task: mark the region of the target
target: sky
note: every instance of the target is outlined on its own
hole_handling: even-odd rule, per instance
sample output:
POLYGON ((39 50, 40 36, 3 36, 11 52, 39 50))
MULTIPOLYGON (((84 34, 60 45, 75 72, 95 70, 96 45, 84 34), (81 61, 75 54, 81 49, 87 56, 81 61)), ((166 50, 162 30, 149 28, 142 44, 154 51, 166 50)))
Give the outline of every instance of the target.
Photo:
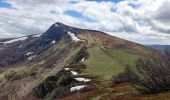
POLYGON ((42 33, 46 31, 50 26, 56 22, 60 22, 72 26, 82 28, 102 31, 114 36, 115 36, 139 43, 144 44, 166 44, 166 45, 170 44, 170 0, 0 0, 0 38, 17 37, 32 34, 42 33))

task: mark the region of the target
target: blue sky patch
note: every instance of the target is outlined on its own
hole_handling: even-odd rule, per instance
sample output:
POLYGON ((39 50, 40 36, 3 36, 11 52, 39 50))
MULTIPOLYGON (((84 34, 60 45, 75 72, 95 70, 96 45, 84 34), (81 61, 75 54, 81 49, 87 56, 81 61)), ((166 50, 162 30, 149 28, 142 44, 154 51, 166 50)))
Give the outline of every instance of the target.
POLYGON ((94 22, 96 21, 86 16, 84 16, 79 12, 72 10, 68 10, 64 12, 66 14, 73 17, 78 18, 84 21, 93 22, 94 22))
POLYGON ((11 4, 7 3, 3 1, 0 1, 0 8, 8 8, 12 9, 12 8, 11 4))
POLYGON ((83 16, 81 13, 71 10, 68 10, 64 12, 64 13, 73 17, 80 18, 83 16))
POLYGON ((72 4, 76 4, 78 2, 74 1, 71 1, 68 3, 72 4))
POLYGON ((148 23, 147 23, 143 21, 137 21, 138 25, 141 26, 148 26, 148 23))
POLYGON ((112 13, 113 12, 116 12, 118 10, 115 8, 111 8, 112 13))
POLYGON ((139 4, 129 3, 128 5, 135 9, 139 8, 141 6, 139 4))
POLYGON ((86 1, 91 1, 102 2, 102 1, 111 2, 117 3, 121 1, 124 1, 122 0, 88 0, 86 1))

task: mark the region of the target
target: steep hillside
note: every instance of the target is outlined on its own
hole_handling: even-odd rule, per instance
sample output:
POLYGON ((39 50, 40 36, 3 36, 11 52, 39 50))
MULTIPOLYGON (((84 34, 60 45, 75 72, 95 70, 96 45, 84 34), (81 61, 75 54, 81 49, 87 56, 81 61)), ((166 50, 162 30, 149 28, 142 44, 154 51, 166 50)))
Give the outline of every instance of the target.
POLYGON ((98 31, 81 29, 68 26, 61 23, 55 23, 44 33, 41 35, 34 35, 28 36, 2 41, 0 47, 0 88, 1 86, 0 95, 0 99, 6 100, 22 99, 26 99, 31 100, 40 98, 51 99, 57 99, 72 95, 83 88, 82 92, 88 91, 97 93, 94 95, 86 95, 90 98, 101 95, 109 90, 111 88, 104 89, 109 83, 112 76, 117 74, 121 72, 125 67, 125 65, 131 65, 133 68, 135 60, 142 56, 148 55, 153 56, 161 56, 160 52, 156 50, 125 40, 98 31))

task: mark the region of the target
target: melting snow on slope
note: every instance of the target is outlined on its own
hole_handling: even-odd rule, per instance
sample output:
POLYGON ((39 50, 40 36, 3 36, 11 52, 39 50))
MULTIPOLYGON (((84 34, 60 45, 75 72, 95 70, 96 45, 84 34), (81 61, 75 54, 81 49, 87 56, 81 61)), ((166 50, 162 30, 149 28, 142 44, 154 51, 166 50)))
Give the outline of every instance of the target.
POLYGON ((74 75, 78 75, 78 73, 74 71, 72 71, 70 72, 74 75))
POLYGON ((29 57, 28 56, 28 60, 31 60, 37 56, 34 55, 29 57))
POLYGON ((50 43, 55 44, 57 42, 54 40, 50 43))
POLYGON ((87 79, 83 78, 79 77, 81 78, 76 78, 74 79, 80 82, 87 82, 91 81, 91 79, 87 79))
POLYGON ((80 41, 81 40, 77 38, 73 32, 72 34, 69 30, 68 33, 72 39, 72 40, 76 41, 80 41))
POLYGON ((79 86, 71 87, 70 90, 70 92, 80 91, 82 89, 88 86, 86 85, 81 85, 79 86))
POLYGON ((37 35, 33 35, 32 37, 39 37, 43 34, 35 34, 37 35))
POLYGON ((44 60, 40 62, 39 61, 38 65, 42 65, 46 62, 44 60))
POLYGON ((35 52, 29 52, 25 54, 28 56, 31 55, 35 52))
POLYGON ((81 61, 84 61, 86 59, 84 58, 83 57, 81 61))
POLYGON ((64 70, 68 71, 69 70, 71 69, 69 68, 64 68, 64 70))
POLYGON ((13 39, 8 41, 2 42, 5 44, 7 44, 19 41, 23 41, 27 39, 29 37, 20 37, 22 38, 13 39))
POLYGON ((58 24, 55 24, 55 27, 59 27, 58 24))

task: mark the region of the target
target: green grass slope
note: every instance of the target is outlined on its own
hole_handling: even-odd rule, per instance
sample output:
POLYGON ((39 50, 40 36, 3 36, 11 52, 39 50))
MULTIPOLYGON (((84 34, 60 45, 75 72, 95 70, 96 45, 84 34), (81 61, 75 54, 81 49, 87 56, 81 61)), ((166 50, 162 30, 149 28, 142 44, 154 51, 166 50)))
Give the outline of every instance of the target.
POLYGON ((140 56, 141 55, 134 54, 124 50, 116 49, 110 49, 106 50, 106 51, 112 58, 117 60, 120 64, 124 66, 127 65, 134 66, 135 62, 140 56))
POLYGON ((125 65, 131 65, 133 66, 135 62, 135 61, 139 56, 134 54, 123 51, 121 51, 117 49, 102 50, 100 47, 97 46, 89 48, 87 50, 88 54, 89 52, 89 57, 84 63, 86 64, 87 68, 86 67, 85 72, 86 74, 102 76, 105 79, 109 79, 114 75, 118 74, 119 73, 124 70, 125 65))

